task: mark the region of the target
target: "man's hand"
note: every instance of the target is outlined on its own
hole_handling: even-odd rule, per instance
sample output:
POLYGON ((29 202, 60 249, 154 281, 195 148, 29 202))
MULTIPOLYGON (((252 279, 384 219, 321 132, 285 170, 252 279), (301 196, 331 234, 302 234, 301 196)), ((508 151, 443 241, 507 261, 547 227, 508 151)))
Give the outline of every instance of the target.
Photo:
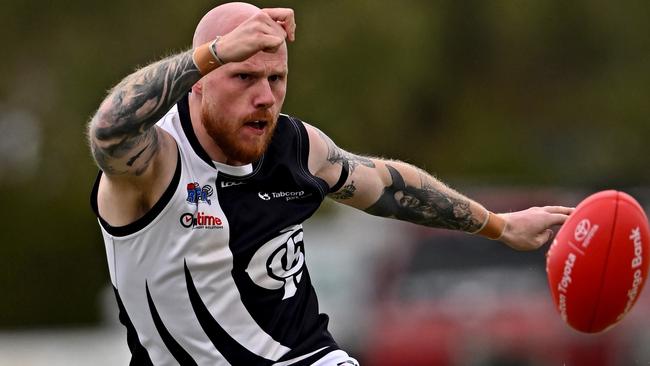
POLYGON ((293 10, 285 8, 274 8, 272 9, 263 9, 242 23, 229 33, 223 36, 217 43, 217 51, 220 58, 225 62, 242 62, 260 51, 275 53, 287 38, 290 41, 294 41, 296 25, 293 10))
POLYGON ((539 248, 550 240, 553 234, 551 227, 557 225, 563 224, 567 219, 569 215, 573 212, 573 208, 558 206, 547 206, 545 207, 533 207, 522 211, 500 214, 498 214, 506 220, 506 226, 503 235, 500 240, 515 250, 533 250, 539 248))

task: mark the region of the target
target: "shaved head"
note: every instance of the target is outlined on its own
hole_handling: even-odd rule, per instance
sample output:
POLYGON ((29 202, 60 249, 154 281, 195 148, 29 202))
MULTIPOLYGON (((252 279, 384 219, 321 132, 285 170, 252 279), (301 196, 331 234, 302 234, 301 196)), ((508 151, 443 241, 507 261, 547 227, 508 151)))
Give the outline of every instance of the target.
POLYGON ((249 18, 261 10, 259 8, 251 4, 240 2, 233 2, 220 5, 209 11, 199 22, 196 28, 193 39, 193 48, 212 40, 217 36, 225 35, 249 18))

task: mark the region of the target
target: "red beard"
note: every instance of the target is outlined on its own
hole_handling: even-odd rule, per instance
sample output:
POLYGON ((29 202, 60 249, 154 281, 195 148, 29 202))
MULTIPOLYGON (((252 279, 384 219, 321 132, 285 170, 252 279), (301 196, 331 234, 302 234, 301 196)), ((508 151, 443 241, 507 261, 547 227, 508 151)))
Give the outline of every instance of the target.
POLYGON ((261 110, 249 115, 238 121, 228 121, 219 117, 219 113, 211 111, 209 105, 202 109, 202 123, 207 133, 215 142, 227 157, 228 161, 232 161, 247 164, 259 160, 267 149, 275 130, 277 123, 277 115, 274 116, 269 110, 261 110), (241 129, 248 128, 247 125, 250 121, 266 121, 264 128, 263 135, 252 138, 245 141, 240 136, 241 129))

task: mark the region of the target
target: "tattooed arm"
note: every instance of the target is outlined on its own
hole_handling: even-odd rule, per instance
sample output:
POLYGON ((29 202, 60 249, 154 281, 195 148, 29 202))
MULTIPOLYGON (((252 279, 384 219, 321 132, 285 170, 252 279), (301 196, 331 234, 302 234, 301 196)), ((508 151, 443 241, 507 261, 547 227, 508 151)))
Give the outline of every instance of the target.
POLYGON ((374 215, 394 218, 427 226, 472 232, 477 231, 485 220, 487 212, 482 206, 448 187, 422 170, 403 162, 365 157, 350 153, 336 146, 332 140, 320 131, 310 126, 310 142, 312 142, 310 153, 310 161, 316 174, 332 185, 338 180, 343 166, 346 165, 349 173, 347 180, 339 191, 331 193, 330 197, 340 202, 363 210, 374 215))
POLYGON ((89 136, 91 149, 98 166, 103 172, 97 195, 100 216, 114 226, 120 226, 128 224, 143 216, 158 201, 172 177, 176 164, 176 145, 171 136, 154 125, 201 76, 192 60, 192 51, 187 51, 162 60, 145 67, 128 76, 110 91, 89 124, 89 136))
MULTIPOLYGON (((357 208, 374 215, 393 218, 431 227, 458 230, 471 233, 480 231, 488 218, 488 211, 480 204, 460 194, 429 174, 418 168, 400 161, 364 157, 349 153, 337 147, 331 139, 313 127, 309 126, 310 142, 310 170, 332 185, 338 180, 344 165, 348 166, 349 175, 342 188, 329 196, 337 201, 357 208)), ((564 222, 572 209, 553 206, 554 207, 535 208, 513 213, 496 215, 505 222, 505 228, 499 239, 513 248, 520 250, 536 249, 547 241, 552 233, 550 227, 564 222)))
POLYGON ((161 138, 168 138, 163 132, 151 127, 180 99, 201 76, 192 59, 192 51, 187 51, 155 63, 141 69, 127 77, 114 87, 90 122, 89 133, 92 152, 99 167, 109 176, 127 175, 132 176, 140 176, 146 171, 153 159, 160 150, 161 138))

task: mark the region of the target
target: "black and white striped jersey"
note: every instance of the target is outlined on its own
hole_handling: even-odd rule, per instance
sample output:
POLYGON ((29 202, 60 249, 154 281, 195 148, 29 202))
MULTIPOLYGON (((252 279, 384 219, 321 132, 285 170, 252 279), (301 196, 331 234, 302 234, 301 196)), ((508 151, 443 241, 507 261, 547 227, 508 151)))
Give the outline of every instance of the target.
POLYGON ((310 173, 307 167, 309 144, 306 129, 300 120, 281 114, 269 148, 260 160, 246 166, 236 167, 213 162, 199 144, 191 126, 188 102, 186 96, 159 121, 158 125, 173 136, 178 146, 178 163, 171 182, 161 198, 144 217, 126 226, 112 227, 98 215, 97 190, 101 171, 92 194, 92 203, 100 224, 105 244, 111 281, 114 287, 122 322, 127 328, 127 339, 132 355, 132 365, 295 365, 310 364, 338 347, 327 329, 328 317, 319 313, 317 300, 305 262, 305 247, 302 223, 314 213, 330 189, 326 182, 310 173))

